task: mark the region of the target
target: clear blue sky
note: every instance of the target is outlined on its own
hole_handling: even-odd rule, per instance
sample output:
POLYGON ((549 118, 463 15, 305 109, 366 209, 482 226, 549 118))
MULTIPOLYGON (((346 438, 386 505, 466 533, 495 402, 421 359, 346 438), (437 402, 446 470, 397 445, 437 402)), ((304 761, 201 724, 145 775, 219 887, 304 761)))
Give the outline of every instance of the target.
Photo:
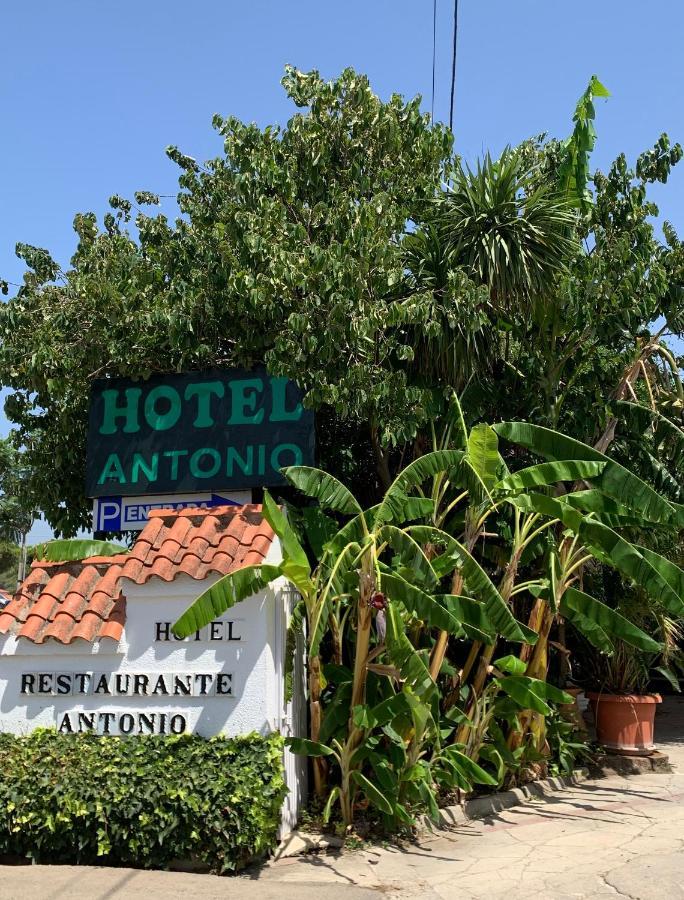
MULTIPOLYGON (((75 245, 71 224, 75 211, 104 212, 110 194, 131 195, 136 188, 174 195, 176 170, 162 152, 169 143, 202 160, 219 153, 222 145, 210 125, 213 113, 231 114, 261 124, 284 123, 292 113, 279 82, 285 64, 318 69, 329 78, 348 65, 368 74, 377 93, 423 94, 425 109, 430 109, 432 69, 432 0, 347 0, 343 3, 206 0, 198 5, 179 0, 117 0, 116 4, 84 0, 3 4, 0 14, 2 53, 0 84, 0 276, 18 283, 23 270, 13 251, 18 240, 46 247, 65 266, 75 245)), ((621 150, 631 159, 664 132, 684 142, 684 107, 680 96, 684 82, 684 4, 679 0, 662 0, 650 5, 640 0, 579 0, 571 5, 552 0, 461 0, 455 123, 457 149, 468 159, 545 130, 560 137, 568 134, 574 102, 595 72, 614 95, 598 105, 596 165, 605 166, 621 150)), ((448 119, 452 0, 439 0, 435 118, 448 119)), ((655 192, 663 216, 684 233, 684 163, 666 187, 655 192)), ((0 417, 0 433, 8 426, 0 417)))

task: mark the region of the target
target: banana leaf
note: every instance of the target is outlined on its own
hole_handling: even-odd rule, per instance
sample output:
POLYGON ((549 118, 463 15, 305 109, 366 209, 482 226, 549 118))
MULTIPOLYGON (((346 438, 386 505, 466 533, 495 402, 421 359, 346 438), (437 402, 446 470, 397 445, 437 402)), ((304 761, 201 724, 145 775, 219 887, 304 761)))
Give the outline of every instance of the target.
POLYGON ((368 533, 368 523, 373 521, 373 517, 378 507, 377 505, 355 516, 347 522, 330 538, 325 546, 325 556, 323 561, 329 565, 329 557, 335 557, 346 546, 351 543, 355 543, 360 544, 368 533))
POLYGON ((479 641, 484 644, 493 644, 496 640, 497 634, 487 616, 485 605, 481 602, 473 598, 460 595, 445 594, 436 596, 437 602, 443 605, 461 623, 463 630, 470 639, 479 641))
POLYGON ((355 543, 348 543, 337 555, 326 576, 325 582, 312 600, 311 608, 309 614, 309 655, 314 656, 318 655, 319 647, 327 626, 332 603, 345 592, 345 577, 351 570, 361 551, 361 547, 355 543))
POLYGON ((634 511, 610 498, 596 489, 569 492, 563 496, 563 502, 568 504, 574 508, 587 513, 593 513, 598 520, 612 528, 625 527, 643 527, 643 519, 634 513, 634 511))
POLYGON ((291 614, 286 634, 286 641, 284 661, 284 697, 286 704, 292 699, 294 691, 294 675, 298 636, 303 634, 306 609, 304 602, 300 599, 295 606, 291 614))
POLYGON ((608 656, 613 656, 615 648, 605 631, 595 622, 568 606, 564 606, 561 601, 561 610, 566 619, 595 647, 608 656))
POLYGON ((545 716, 551 714, 551 708, 548 704, 549 701, 561 704, 573 703, 573 698, 569 695, 547 682, 537 679, 522 675, 511 675, 497 680, 499 687, 523 709, 529 709, 540 713, 545 716))
POLYGON ((262 509, 264 517, 280 540, 283 554, 283 559, 280 565, 281 571, 296 588, 303 594, 308 594, 312 591, 311 570, 307 556, 296 535, 286 518, 267 490, 264 490, 262 509))
POLYGON ((400 692, 367 710, 367 727, 371 728, 382 727, 400 715, 406 715, 411 713, 411 705, 405 692, 400 692))
POLYGON ((672 562, 649 548, 639 547, 641 554, 649 564, 667 584, 673 593, 668 595, 667 602, 664 603, 666 609, 674 616, 681 618, 684 614, 684 572, 672 562))
POLYGON ((451 450, 440 450, 425 454, 404 468, 388 489, 375 514, 374 523, 375 528, 387 522, 397 522, 406 520, 405 514, 407 497, 406 492, 421 485, 426 481, 434 476, 455 466, 463 456, 463 451, 451 450))
POLYGON ((587 594, 575 588, 568 588, 565 592, 561 601, 561 612, 567 615, 568 611, 578 613, 584 618, 599 626, 603 633, 612 639, 618 639, 636 648, 647 652, 660 653, 664 647, 619 613, 587 594))
POLYGON ((398 601, 402 603, 407 610, 431 626, 458 636, 462 634, 461 624, 450 611, 439 604, 433 596, 427 594, 414 585, 394 574, 382 574, 382 587, 386 592, 391 602, 398 601))
POLYGON ((365 795, 370 802, 384 813, 391 816, 393 811, 392 805, 382 792, 358 770, 354 770, 350 773, 352 779, 365 795))
POLYGON ((401 602, 405 608, 432 627, 440 629, 458 637, 463 636, 464 631, 472 638, 490 644, 494 637, 491 627, 487 619, 483 605, 469 598, 452 595, 430 595, 393 573, 382 574, 382 585, 391 600, 401 602))
POLYGON ((648 549, 638 547, 630 543, 607 526, 595 521, 587 520, 582 523, 579 532, 580 537, 584 543, 598 558, 614 567, 632 579, 671 613, 676 616, 684 616, 684 604, 679 589, 680 580, 684 575, 676 566, 648 549))
POLYGON ((80 561, 89 558, 100 556, 106 557, 128 553, 128 548, 111 542, 86 539, 61 539, 47 542, 36 546, 34 553, 37 560, 57 562, 80 561))
POLYGON ((497 780, 464 753, 454 747, 447 747, 442 754, 448 758, 471 784, 476 783, 492 786, 497 786, 497 780))
POLYGON ((405 529, 401 529, 391 525, 384 525, 378 532, 380 540, 386 542, 397 554, 402 565, 417 573, 427 585, 436 586, 438 582, 438 578, 422 548, 405 529))
POLYGON ((468 490, 470 497, 471 503, 480 504, 492 499, 491 494, 501 466, 501 458, 498 452, 498 439, 496 433, 487 424, 480 424, 473 427, 468 437, 467 446, 467 451, 458 464, 451 472, 450 479, 453 483, 468 490))
POLYGON ((572 460, 561 460, 534 465, 518 471, 508 476, 496 484, 496 491, 503 493, 517 491, 532 487, 549 485, 564 481, 573 481, 592 478, 600 474, 605 467, 605 463, 598 461, 572 460))
POLYGON ((674 507, 647 484, 618 463, 588 445, 553 430, 525 422, 503 422, 492 426, 498 435, 553 461, 566 460, 584 460, 604 462, 606 466, 600 474, 592 478, 593 484, 609 496, 640 514, 645 521, 673 524, 676 516, 674 507))
POLYGON ((443 546, 445 550, 441 555, 432 561, 433 568, 441 578, 455 569, 460 569, 467 587, 468 595, 484 603, 486 615, 492 627, 496 632, 509 640, 516 642, 535 643, 537 639, 537 634, 516 620, 508 606, 489 577, 465 547, 445 532, 431 526, 412 526, 407 529, 421 544, 430 543, 443 546))
POLYGON ((681 592, 684 573, 673 564, 651 551, 632 544, 602 522, 586 517, 562 500, 535 493, 508 498, 509 503, 526 511, 535 511, 559 520, 578 535, 588 550, 600 561, 615 568, 633 580, 675 616, 684 616, 684 603, 681 592))
POLYGON ((437 688, 422 657, 415 649, 405 634, 402 620, 396 605, 389 603, 386 612, 387 629, 386 636, 386 642, 388 654, 391 661, 400 671, 405 682, 421 700, 431 706, 434 718, 438 718, 438 712, 437 705, 439 697, 437 688))
POLYGON ((313 757, 332 756, 337 756, 335 750, 319 742, 316 742, 308 739, 292 737, 285 738, 285 743, 294 754, 313 757))
POLYGON ((173 634, 180 638, 186 637, 204 627, 237 603, 263 590, 274 580, 282 575, 280 566, 262 564, 245 567, 222 577, 201 594, 173 625, 173 634))
POLYGON ((305 466, 292 466, 282 469, 283 475, 295 486, 306 495, 318 499, 321 506, 339 512, 352 515, 360 514, 362 510, 358 502, 349 489, 333 476, 319 469, 305 466))
POLYGON ((507 674, 514 675, 520 675, 524 674, 527 668, 527 664, 519 658, 512 655, 508 655, 495 660, 493 664, 494 667, 507 674))

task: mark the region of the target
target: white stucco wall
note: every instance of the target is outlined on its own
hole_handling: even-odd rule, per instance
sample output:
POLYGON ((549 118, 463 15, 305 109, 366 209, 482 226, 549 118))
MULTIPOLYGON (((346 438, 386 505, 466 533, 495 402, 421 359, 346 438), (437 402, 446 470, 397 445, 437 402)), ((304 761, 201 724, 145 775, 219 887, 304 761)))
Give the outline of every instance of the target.
MULTIPOLYGON (((275 583, 267 590, 247 600, 222 615, 213 637, 228 633, 228 622, 232 622, 232 636, 241 640, 212 640, 211 626, 184 642, 155 640, 157 623, 173 623, 187 608, 196 596, 218 579, 216 575, 199 582, 183 574, 168 584, 155 577, 142 586, 123 580, 122 588, 127 600, 125 633, 118 645, 108 639, 93 645, 78 639, 67 645, 51 640, 41 645, 8 635, 0 637, 0 730, 23 733, 38 727, 60 727, 67 712, 73 727, 79 712, 157 713, 156 728, 166 713, 167 732, 171 716, 183 715, 188 730, 207 737, 220 733, 235 735, 256 731, 263 733, 278 728, 284 712, 277 695, 286 627, 282 583, 275 583), (152 694, 160 673, 171 677, 174 673, 214 675, 227 672, 233 679, 223 679, 223 690, 231 689, 232 695, 199 696, 201 680, 196 678, 192 696, 152 694), (80 693, 78 679, 73 693, 60 695, 54 677, 52 695, 25 692, 39 687, 37 678, 22 691, 22 675, 26 673, 89 673, 88 694, 80 693), (110 676, 116 673, 148 676, 147 693, 139 683, 137 695, 115 696, 94 692, 102 674, 110 676)), ((268 561, 279 559, 279 546, 275 540, 268 561)), ((120 733, 116 724, 109 720, 110 733, 120 733)), ((167 688, 172 689, 172 677, 165 678, 167 688)), ((149 731, 149 724, 143 723, 142 734, 149 731)), ((138 722, 133 733, 141 733, 141 727, 138 722)), ((131 678, 129 691, 136 689, 131 678)))
MULTIPOLYGON (((89 719, 79 719, 79 714, 96 714, 96 732, 121 735, 121 726, 135 722, 130 734, 171 732, 172 717, 182 716, 187 730, 208 737, 221 733, 232 736, 253 732, 303 733, 305 708, 301 662, 298 672, 301 689, 294 704, 284 704, 283 670, 285 639, 292 597, 282 580, 220 616, 213 636, 229 634, 227 623, 232 622, 232 636, 241 640, 211 640, 210 626, 183 642, 155 640, 158 623, 173 623, 202 591, 218 579, 216 575, 199 582, 183 574, 169 584, 155 578, 140 586, 124 580, 121 587, 127 599, 125 632, 118 645, 108 639, 92 644, 77 640, 65 646, 53 640, 40 645, 10 635, 0 636, 0 731, 24 735, 38 727, 55 727, 68 732, 65 715, 72 730, 89 730, 89 719), (224 678, 223 688, 230 686, 231 695, 199 695, 200 679, 195 680, 193 696, 166 696, 152 693, 162 674, 168 689, 173 687, 173 675, 216 675, 220 673, 232 675, 230 683, 224 678), (113 696, 93 691, 104 674, 112 690, 116 675, 147 676, 147 693, 113 696), (33 686, 25 679, 24 688, 38 690, 40 673, 70 675, 77 689, 69 694, 59 695, 56 676, 52 678, 52 694, 22 693, 22 676, 33 675, 33 686), (88 693, 80 693, 77 675, 90 674, 88 693), (111 713, 114 717, 106 720, 100 713, 111 713), (139 713, 149 716, 140 721, 139 713)), ((302 797, 306 772, 300 760, 285 752, 285 765, 290 795, 283 809, 283 831, 294 825, 302 797)), ((281 557, 277 539, 272 546, 266 561, 277 562, 281 557)), ((121 680, 134 690, 135 678, 121 680)), ((172 723, 178 728, 182 722, 177 718, 172 723)))
MULTIPOLYGON (((3 637, 0 642, 0 730, 22 733, 37 727, 59 727, 65 713, 98 712, 166 713, 168 718, 178 713, 184 716, 189 730, 207 737, 220 733, 239 735, 255 730, 263 734, 278 726, 279 707, 276 698, 276 607, 283 597, 271 589, 249 599, 220 617, 218 632, 226 632, 228 622, 233 622, 233 634, 241 636, 241 641, 209 640, 209 628, 201 630, 200 640, 174 641, 155 641, 156 623, 174 622, 197 594, 217 578, 198 583, 184 574, 168 584, 155 579, 142 586, 124 585, 127 600, 127 617, 124 635, 118 646, 108 639, 94 645, 78 640, 65 646, 53 641, 38 646, 23 638, 3 637), (174 674, 231 674, 230 685, 225 678, 222 688, 232 690, 232 696, 199 696, 200 679, 193 686, 195 697, 152 695, 159 674, 170 676, 174 674), (24 674, 57 673, 90 674, 85 695, 76 688, 70 695, 20 693, 24 674), (98 685, 100 675, 117 673, 148 676, 146 695, 108 696, 105 692, 91 693, 98 685)), ((167 690, 173 691, 173 678, 165 678, 167 690)), ((38 679, 24 688, 38 689, 38 679)), ((129 679, 129 691, 135 690, 135 680, 129 679)), ((109 688, 115 690, 111 678, 109 688)))

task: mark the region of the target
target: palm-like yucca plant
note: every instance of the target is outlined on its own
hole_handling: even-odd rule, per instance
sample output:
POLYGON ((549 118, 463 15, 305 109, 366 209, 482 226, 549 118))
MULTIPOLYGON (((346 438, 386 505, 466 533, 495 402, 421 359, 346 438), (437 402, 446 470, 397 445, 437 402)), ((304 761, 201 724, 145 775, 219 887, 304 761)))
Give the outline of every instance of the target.
POLYGON ((475 169, 463 164, 458 166, 451 186, 437 202, 431 220, 450 249, 452 262, 464 269, 476 283, 486 286, 494 308, 510 311, 516 306, 529 307, 548 294, 572 257, 579 250, 575 232, 577 217, 568 200, 556 194, 548 187, 534 186, 520 154, 508 147, 496 161, 488 153, 475 169))
POLYGON ((420 327, 408 325, 404 329, 405 341, 411 356, 409 370, 416 377, 434 383, 444 382, 460 392, 472 377, 489 370, 495 356, 495 333, 491 322, 489 297, 486 288, 473 282, 458 264, 452 244, 432 222, 425 222, 415 231, 405 236, 401 246, 406 273, 403 289, 408 292, 408 307, 417 296, 429 306, 429 323, 420 327))

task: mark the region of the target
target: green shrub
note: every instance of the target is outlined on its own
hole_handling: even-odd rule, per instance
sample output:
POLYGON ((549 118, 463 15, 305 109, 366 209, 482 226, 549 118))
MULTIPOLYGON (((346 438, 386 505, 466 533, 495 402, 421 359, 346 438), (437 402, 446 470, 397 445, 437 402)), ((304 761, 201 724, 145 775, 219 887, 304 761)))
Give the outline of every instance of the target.
POLYGON ((122 739, 91 735, 62 735, 42 728, 25 737, 0 734, 0 854, 16 855, 47 863, 77 863, 166 867, 173 859, 193 859, 219 872, 236 870, 269 849, 274 843, 286 789, 282 769, 282 741, 279 735, 205 739, 189 735, 174 737, 141 736, 122 739))

